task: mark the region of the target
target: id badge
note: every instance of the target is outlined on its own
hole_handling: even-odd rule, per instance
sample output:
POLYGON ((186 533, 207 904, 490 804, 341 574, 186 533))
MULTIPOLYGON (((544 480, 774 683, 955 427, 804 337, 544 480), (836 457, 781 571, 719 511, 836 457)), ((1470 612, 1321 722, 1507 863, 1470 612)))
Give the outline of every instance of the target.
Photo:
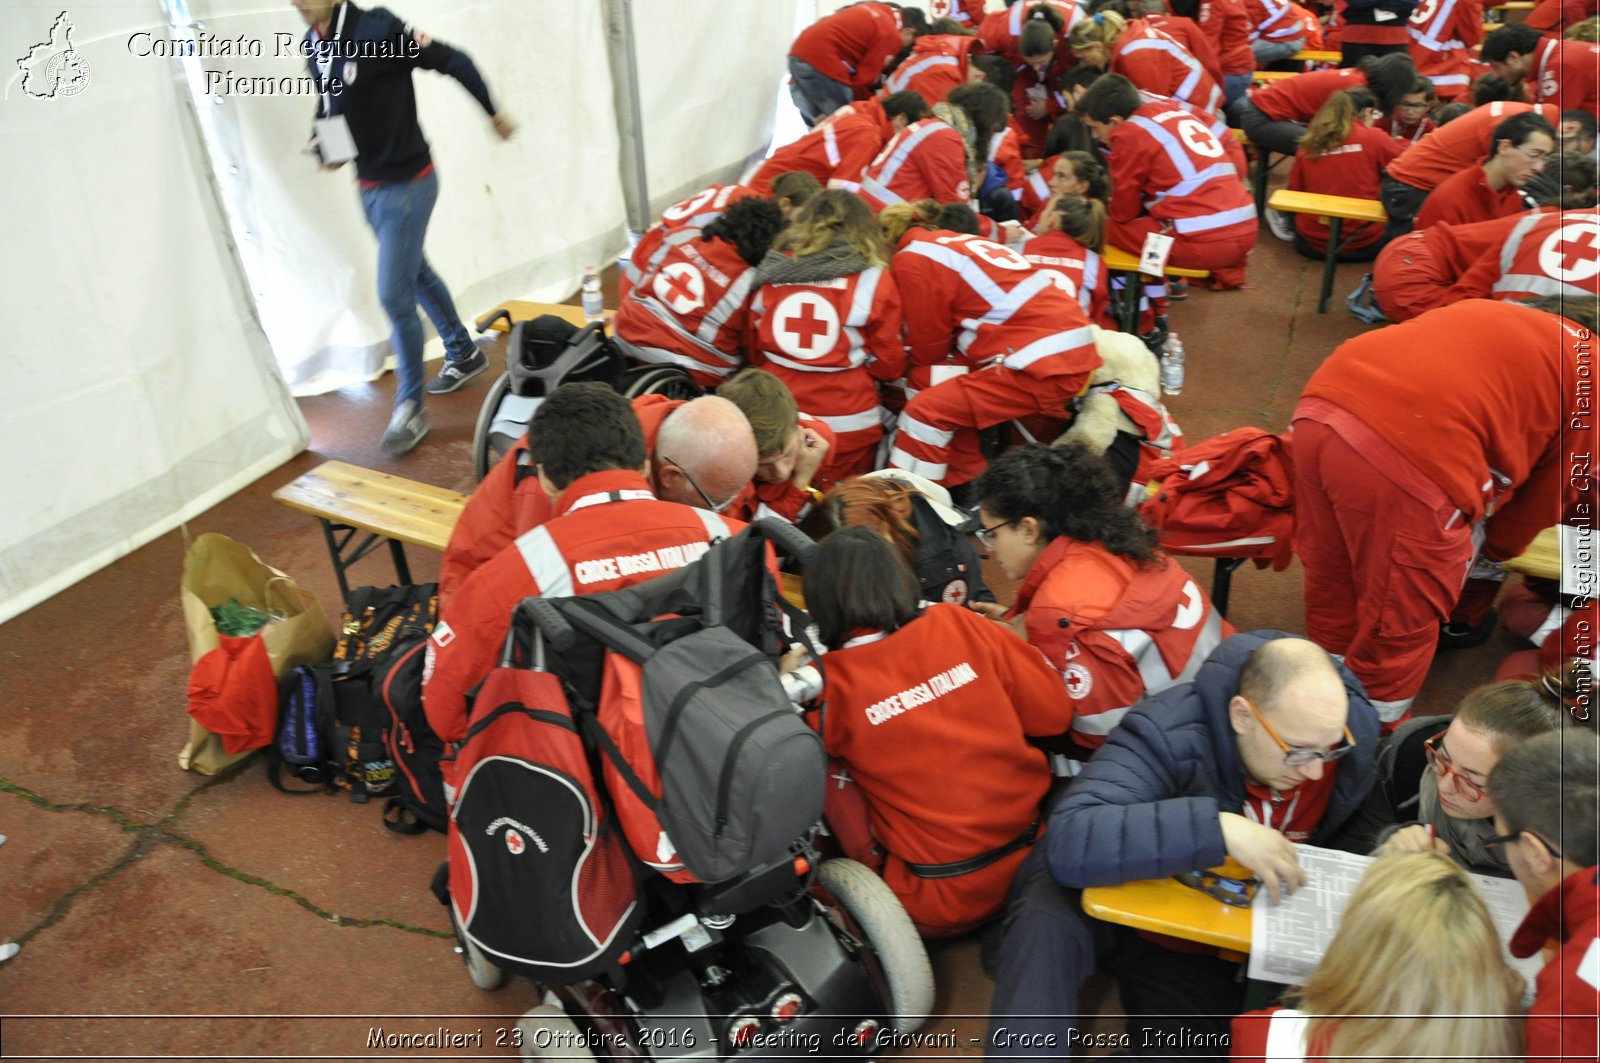
POLYGON ((1166 264, 1174 243, 1174 237, 1159 233, 1152 233, 1146 236, 1140 258, 1139 273, 1159 277, 1164 275, 1166 264))
POLYGON ((351 161, 357 157, 357 149, 344 115, 336 115, 330 118, 314 119, 313 126, 318 154, 322 162, 327 165, 334 165, 351 161))

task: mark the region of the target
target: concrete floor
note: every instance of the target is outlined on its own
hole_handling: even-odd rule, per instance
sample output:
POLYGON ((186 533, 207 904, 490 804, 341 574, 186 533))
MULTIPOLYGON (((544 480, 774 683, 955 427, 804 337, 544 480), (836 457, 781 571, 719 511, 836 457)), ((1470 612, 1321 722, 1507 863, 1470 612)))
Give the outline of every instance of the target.
MULTIPOLYGON (((173 531, 0 628, 0 834, 0 939, 21 942, 21 954, 0 966, 4 1055, 37 1058, 373 1058, 384 1053, 366 1047, 370 1030, 484 1032, 484 1045, 453 1054, 508 1054, 493 1042, 538 996, 524 979, 492 995, 475 990, 451 945, 446 914, 426 888, 445 851, 443 836, 401 837, 383 830, 377 809, 332 796, 289 797, 268 786, 260 760, 211 780, 180 771, 175 758, 188 730, 183 704, 188 661, 177 593, 184 537, 173 531)), ((1228 293, 1195 292, 1171 314, 1188 350, 1188 387, 1169 405, 1192 441, 1244 424, 1282 429, 1304 380, 1334 346, 1363 328, 1337 301, 1328 315, 1314 313, 1319 269, 1264 232, 1249 271, 1252 289, 1228 293)), ((221 531, 243 542, 317 594, 335 619, 339 597, 319 529, 309 517, 271 502, 270 491, 325 460, 337 459, 461 490, 471 490, 471 431, 490 376, 430 402, 433 432, 414 455, 391 461, 376 446, 390 407, 391 379, 301 401, 313 434, 310 450, 194 520, 190 532, 221 531)), ((990 988, 971 938, 933 946, 939 989, 933 1031, 957 1030, 961 1047, 925 1053, 978 1055, 990 988)), ((1301 629, 1301 574, 1293 568, 1281 573, 1244 569, 1235 578, 1230 618, 1239 628, 1301 629)), ((1485 647, 1441 657, 1420 700, 1422 712, 1446 712, 1515 646, 1500 632, 1485 647)), ((394 582, 382 552, 351 573, 354 584, 394 582)), ((1101 985, 1086 1008, 1115 1030, 1115 998, 1101 985)), ((413 578, 434 579, 438 556, 412 549, 413 578)), ((1341 266, 1335 295, 1350 291, 1362 267, 1341 266)), ((1191 571, 1209 580, 1209 562, 1195 562, 1191 571)))

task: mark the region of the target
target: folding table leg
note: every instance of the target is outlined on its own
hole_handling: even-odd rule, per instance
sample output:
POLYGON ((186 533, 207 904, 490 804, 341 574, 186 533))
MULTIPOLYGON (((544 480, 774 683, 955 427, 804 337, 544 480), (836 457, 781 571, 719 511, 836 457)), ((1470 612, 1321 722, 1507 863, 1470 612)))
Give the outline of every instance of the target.
POLYGON ((1342 218, 1334 217, 1330 219, 1330 227, 1327 250, 1324 262, 1317 313, 1326 313, 1331 294, 1337 259, 1342 243, 1342 218))

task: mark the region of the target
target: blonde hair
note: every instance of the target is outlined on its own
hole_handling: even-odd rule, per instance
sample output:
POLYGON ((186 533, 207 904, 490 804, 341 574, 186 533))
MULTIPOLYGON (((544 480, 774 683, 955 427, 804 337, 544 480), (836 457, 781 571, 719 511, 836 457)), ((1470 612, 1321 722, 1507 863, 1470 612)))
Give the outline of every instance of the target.
POLYGON ((1344 144, 1348 139, 1361 111, 1377 107, 1377 97, 1367 89, 1357 88, 1333 93, 1311 119, 1299 141, 1307 157, 1316 158, 1344 144))
POLYGON ((818 193, 805 202, 777 241, 776 250, 792 252, 796 257, 814 255, 836 246, 848 247, 874 267, 888 264, 888 253, 870 208, 854 193, 837 189, 829 189, 818 193))
POLYGON ((1563 39, 1575 41, 1600 42, 1600 16, 1591 16, 1571 25, 1563 35, 1563 39))
POLYGON ((1296 1006, 1311 1017, 1306 1040, 1325 1060, 1402 1059, 1424 1060, 1522 1058, 1521 978, 1505 962, 1499 937, 1482 897, 1466 873, 1446 855, 1428 852, 1383 855, 1369 867, 1350 899, 1323 961, 1295 996, 1296 1006))
POLYGON ((771 458, 783 452, 798 427, 798 410, 796 402, 787 386, 773 374, 757 367, 745 367, 718 388, 718 395, 737 406, 749 422, 755 439, 759 460, 771 458))
POLYGON ((1068 45, 1071 50, 1098 45, 1102 45, 1109 49, 1113 49, 1125 30, 1126 22, 1122 16, 1113 11, 1103 10, 1074 24, 1068 35, 1068 45))
POLYGON ((893 249, 906 232, 913 228, 920 228, 931 231, 937 231, 942 227, 938 224, 943 206, 937 201, 930 198, 916 201, 895 203, 885 207, 879 215, 878 220, 881 232, 888 245, 893 249))

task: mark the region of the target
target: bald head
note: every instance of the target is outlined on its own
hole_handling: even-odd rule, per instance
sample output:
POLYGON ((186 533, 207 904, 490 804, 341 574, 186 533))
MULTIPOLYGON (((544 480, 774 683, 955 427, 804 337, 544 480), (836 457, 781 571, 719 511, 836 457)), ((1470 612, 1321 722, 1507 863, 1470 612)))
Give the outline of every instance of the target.
POLYGON ((1230 701, 1229 718, 1239 739, 1239 750, 1244 767, 1256 780, 1277 790, 1288 790, 1307 778, 1319 777, 1322 769, 1319 762, 1296 767, 1284 764, 1285 749, 1330 750, 1342 741, 1349 710, 1348 694, 1339 670, 1326 652, 1306 639, 1284 638, 1266 642, 1252 654, 1241 673, 1239 694, 1230 701))
POLYGON ((708 396, 685 403, 663 421, 656 438, 654 450, 654 478, 660 498, 704 508, 705 504, 694 484, 717 504, 733 498, 750 482, 758 463, 757 447, 750 424, 738 407, 726 399, 708 396))

